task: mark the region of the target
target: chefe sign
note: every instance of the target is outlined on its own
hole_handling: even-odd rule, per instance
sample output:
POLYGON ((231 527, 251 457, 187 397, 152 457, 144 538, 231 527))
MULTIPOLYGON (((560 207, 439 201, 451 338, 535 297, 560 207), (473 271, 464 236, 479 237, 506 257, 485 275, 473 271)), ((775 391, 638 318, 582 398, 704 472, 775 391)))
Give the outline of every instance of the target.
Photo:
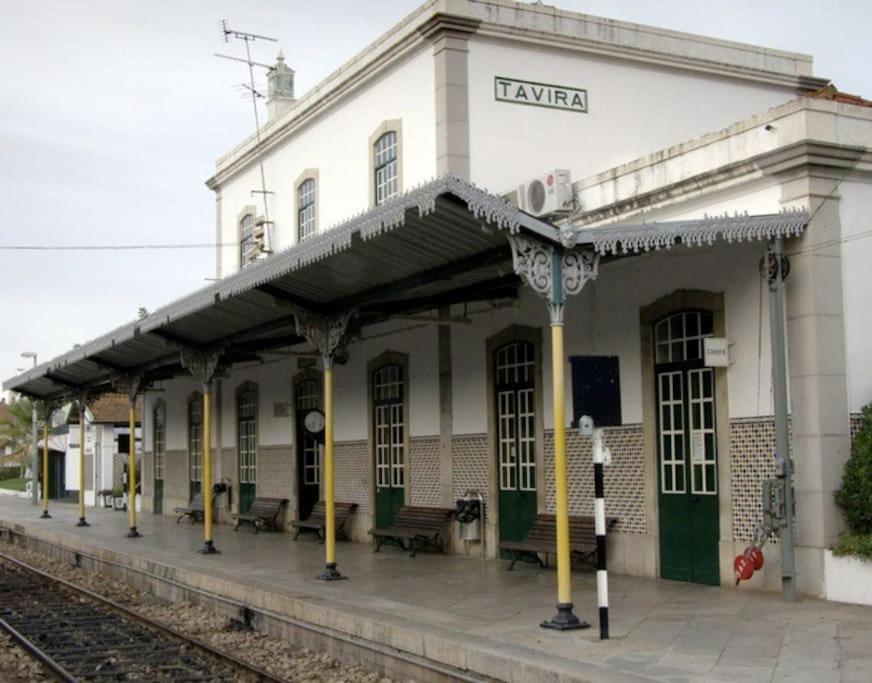
POLYGON ((494 80, 495 99, 499 101, 558 109, 583 113, 588 113, 588 98, 586 90, 567 86, 541 83, 505 77, 496 76, 494 80))
POLYGON ((725 338, 719 338, 709 337, 703 339, 703 347, 704 365, 707 367, 729 367, 729 340, 725 338))

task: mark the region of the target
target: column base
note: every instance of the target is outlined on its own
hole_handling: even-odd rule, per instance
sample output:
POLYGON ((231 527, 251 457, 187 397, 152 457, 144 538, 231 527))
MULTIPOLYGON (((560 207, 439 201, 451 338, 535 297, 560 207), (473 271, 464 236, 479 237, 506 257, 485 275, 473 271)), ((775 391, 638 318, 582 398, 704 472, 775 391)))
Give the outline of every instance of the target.
POLYGON ((207 540, 209 541, 204 541, 204 544, 198 552, 205 555, 212 554, 218 554, 221 552, 216 548, 215 548, 212 540, 207 540))
POLYGON ((76 525, 78 527, 86 527, 91 525, 86 521, 85 517, 80 517, 76 525))
POLYGON ((40 516, 40 519, 48 519, 52 518, 52 517, 47 510, 44 510, 40 516))
POLYGON ((573 612, 573 603, 557 603, 557 613, 549 620, 541 622, 540 627, 545 628, 563 631, 589 628, 590 624, 585 621, 581 621, 573 612))
POLYGON ((130 528, 128 532, 125 535, 126 538, 137 538, 141 537, 141 535, 138 531, 136 527, 135 526, 130 528))
POLYGON ((328 563, 326 566, 325 571, 316 577, 317 580, 326 581, 347 580, 348 577, 342 576, 336 568, 336 563, 328 563))

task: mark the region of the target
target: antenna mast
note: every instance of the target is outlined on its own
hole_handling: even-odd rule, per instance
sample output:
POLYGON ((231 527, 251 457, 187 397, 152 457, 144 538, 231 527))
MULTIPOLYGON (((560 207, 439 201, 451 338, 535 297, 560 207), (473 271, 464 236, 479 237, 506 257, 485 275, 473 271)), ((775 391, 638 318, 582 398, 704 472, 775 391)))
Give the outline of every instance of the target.
POLYGON ((251 190, 252 195, 260 194, 263 202, 264 230, 266 236, 264 251, 269 253, 271 249, 270 228, 272 224, 269 215, 267 196, 272 193, 266 189, 262 143, 257 100, 264 95, 256 90, 253 70, 256 65, 271 71, 273 67, 269 65, 253 61, 251 57, 250 44, 258 40, 277 42, 276 38, 231 29, 228 25, 226 20, 222 20, 220 24, 221 37, 225 43, 230 43, 230 37, 241 41, 245 44, 246 58, 242 59, 237 57, 215 53, 217 57, 246 63, 249 71, 249 84, 242 86, 250 91, 256 131, 256 145, 261 184, 260 190, 251 190))

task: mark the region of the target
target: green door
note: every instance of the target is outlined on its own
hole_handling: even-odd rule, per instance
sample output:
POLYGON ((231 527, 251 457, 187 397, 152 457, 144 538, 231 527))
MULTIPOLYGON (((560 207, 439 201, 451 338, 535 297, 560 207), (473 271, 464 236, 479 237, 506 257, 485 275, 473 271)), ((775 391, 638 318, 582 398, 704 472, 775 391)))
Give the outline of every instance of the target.
POLYGON ((49 498, 58 500, 62 499, 66 496, 65 483, 65 464, 66 454, 58 451, 50 451, 49 470, 49 498))
POLYGON ((387 365, 374 372, 373 385, 373 392, 376 480, 376 528, 383 528, 391 525, 398 510, 403 506, 405 499, 405 448, 404 389, 403 368, 398 365, 387 365))
POLYGON ((256 393, 252 390, 247 390, 239 393, 237 399, 238 431, 239 495, 239 513, 247 513, 256 497, 256 453, 257 441, 256 418, 256 393))
POLYGON ((321 411, 321 402, 319 384, 314 378, 298 382, 295 392, 296 433, 298 448, 297 459, 298 503, 300 519, 307 519, 320 496, 320 449, 322 438, 321 434, 314 434, 304 427, 306 416, 312 411, 321 411))
POLYGON ((499 480, 499 528, 501 540, 511 541, 524 539, 537 514, 535 420, 534 397, 534 345, 526 342, 514 342, 497 350, 495 360, 498 476, 499 480))
POLYGON ((153 441, 154 463, 153 514, 163 514, 164 475, 165 467, 165 404, 161 401, 155 405, 153 416, 153 441))
POLYGON ((203 403, 202 396, 197 395, 189 402, 188 409, 189 465, 189 499, 202 492, 203 436, 203 403))
POLYGON ((663 578, 719 585, 719 513, 715 416, 715 381, 713 369, 703 366, 702 339, 712 333, 711 313, 691 311, 673 315, 655 325, 657 399, 658 411, 660 574, 663 578))

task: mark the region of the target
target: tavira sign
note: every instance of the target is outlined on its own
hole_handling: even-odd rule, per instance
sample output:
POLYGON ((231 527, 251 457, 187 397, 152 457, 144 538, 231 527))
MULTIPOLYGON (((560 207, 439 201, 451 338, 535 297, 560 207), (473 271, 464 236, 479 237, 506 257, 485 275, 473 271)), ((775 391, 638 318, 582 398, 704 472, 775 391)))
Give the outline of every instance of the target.
POLYGON ((497 101, 559 109, 581 113, 588 113, 588 96, 586 90, 572 87, 541 83, 496 76, 494 80, 495 97, 497 101))

